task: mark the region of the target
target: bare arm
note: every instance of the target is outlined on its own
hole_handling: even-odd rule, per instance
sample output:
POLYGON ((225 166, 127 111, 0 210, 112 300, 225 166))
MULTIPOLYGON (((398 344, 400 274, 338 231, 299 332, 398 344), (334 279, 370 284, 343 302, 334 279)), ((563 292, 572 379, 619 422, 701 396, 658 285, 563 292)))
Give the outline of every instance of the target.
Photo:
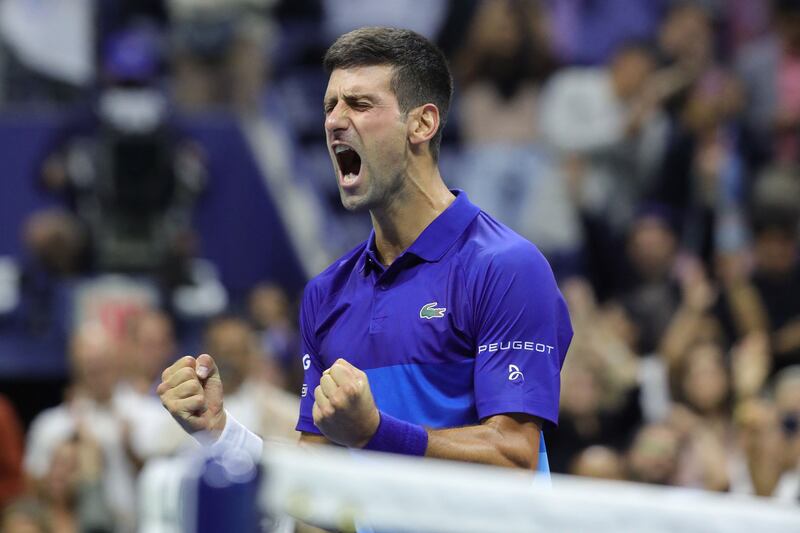
POLYGON ((299 442, 301 446, 309 444, 316 445, 336 445, 323 435, 316 434, 307 432, 302 432, 300 437, 299 442))
POLYGON ((538 462, 539 442, 541 427, 541 419, 526 414, 504 414, 490 417, 483 421, 480 425, 457 428, 428 431, 428 447, 425 455, 429 457, 535 470, 538 462))

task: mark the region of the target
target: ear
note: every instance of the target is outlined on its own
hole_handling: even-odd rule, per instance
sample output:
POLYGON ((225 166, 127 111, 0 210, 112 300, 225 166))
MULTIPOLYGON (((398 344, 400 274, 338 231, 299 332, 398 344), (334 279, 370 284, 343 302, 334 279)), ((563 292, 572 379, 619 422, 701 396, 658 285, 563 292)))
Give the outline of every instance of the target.
POLYGON ((433 103, 428 103, 414 109, 409 113, 408 130, 408 138, 412 145, 419 146, 429 141, 437 133, 440 123, 440 117, 438 108, 433 103))

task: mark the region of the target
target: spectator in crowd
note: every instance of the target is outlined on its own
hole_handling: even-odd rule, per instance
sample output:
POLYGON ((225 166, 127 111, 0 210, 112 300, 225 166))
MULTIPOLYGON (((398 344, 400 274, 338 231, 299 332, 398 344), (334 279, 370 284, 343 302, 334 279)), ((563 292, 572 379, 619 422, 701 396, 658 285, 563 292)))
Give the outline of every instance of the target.
POLYGON ((302 382, 302 370, 297 359, 299 347, 299 335, 293 320, 296 314, 292 309, 286 291, 278 285, 270 283, 262 283, 253 288, 249 296, 248 306, 249 316, 255 327, 257 334, 260 338, 261 353, 265 358, 264 363, 269 382, 295 393, 302 382))
POLYGON ((572 464, 569 471, 570 474, 585 477, 600 479, 621 480, 625 479, 624 462, 620 454, 611 448, 595 445, 584 449, 575 459, 572 464))
POLYGON ((123 374, 114 391, 113 405, 117 413, 121 413, 123 420, 134 419, 135 412, 135 423, 125 423, 124 429, 130 441, 130 457, 138 468, 151 457, 169 455, 182 448, 189 446, 189 441, 165 410, 155 392, 155 387, 160 379, 161 373, 176 357, 176 340, 171 319, 163 311, 148 309, 131 316, 126 322, 120 348, 123 358, 122 362, 123 374))
POLYGON ((785 463, 787 444, 774 403, 761 399, 752 399, 737 407, 734 420, 737 428, 739 447, 742 455, 741 464, 737 472, 735 491, 765 496, 773 496, 779 482, 788 465, 785 463))
POLYGON ((578 467, 582 450, 590 446, 602 445, 618 453, 623 452, 643 418, 643 411, 640 399, 639 359, 633 348, 635 343, 634 328, 621 308, 612 302, 598 306, 588 283, 584 280, 573 279, 564 284, 564 294, 569 306, 575 332, 570 349, 571 364, 564 370, 559 428, 547 436, 551 466, 555 472, 565 472, 578 467))
POLYGON ((158 310, 146 310, 130 317, 127 322, 123 341, 125 357, 125 369, 124 382, 136 393, 143 395, 150 395, 155 398, 154 391, 159 381, 161 372, 170 362, 176 358, 176 343, 172 321, 168 315, 158 310))
MULTIPOLYGON (((716 58, 713 23, 715 15, 707 3, 692 1, 680 1, 671 3, 663 17, 657 32, 657 42, 659 51, 664 62, 673 67, 672 72, 680 73, 684 76, 682 88, 687 89, 709 69, 715 64, 716 58)), ((680 92, 672 97, 680 97, 680 92)))
POLYGON ((660 423, 644 425, 637 433, 627 455, 627 463, 628 479, 635 481, 664 485, 671 485, 675 484, 678 467, 680 441, 677 432, 669 425, 660 423))
POLYGON ((550 144, 567 158, 576 159, 581 171, 572 179, 580 181, 571 185, 582 212, 607 221, 608 229, 618 234, 631 219, 643 193, 647 190, 660 158, 660 149, 666 134, 666 122, 658 107, 671 89, 662 76, 655 76, 656 60, 651 45, 632 41, 618 48, 608 66, 568 68, 557 72, 544 90, 541 123, 542 133, 550 144))
POLYGON ((490 0, 481 2, 468 30, 464 45, 455 60, 455 70, 460 90, 461 139, 468 145, 498 143, 529 145, 537 140, 536 124, 538 120, 537 97, 542 84, 556 67, 549 45, 543 10, 536 2, 516 2, 512 0, 490 0))
POLYGON ((190 226, 191 209, 207 183, 203 155, 198 145, 179 132, 169 101, 160 84, 159 75, 163 53, 156 30, 149 26, 134 26, 108 37, 100 59, 102 83, 94 94, 93 107, 80 119, 86 124, 78 124, 61 136, 45 157, 39 179, 46 190, 68 205, 84 226, 90 239, 92 266, 97 271, 148 273, 168 292, 180 285, 193 282, 190 264, 194 250, 193 232, 190 226))
POLYGON ((726 71, 717 68, 705 71, 688 90, 673 122, 673 129, 658 179, 653 188, 652 198, 671 207, 683 222, 680 229, 683 248, 704 259, 706 265, 713 266, 721 259, 740 254, 747 243, 747 231, 745 225, 746 196, 749 188, 749 170, 740 145, 746 138, 736 120, 742 101, 739 84, 726 71))
POLYGON ((86 246, 85 236, 81 227, 73 215, 57 208, 34 212, 26 221, 23 232, 23 240, 32 260, 45 274, 55 278, 67 278, 81 273, 83 269, 82 261, 86 246))
POLYGON ((21 265, 18 290, 19 302, 17 312, 23 328, 33 337, 53 332, 58 320, 55 300, 59 282, 73 279, 86 272, 87 240, 84 229, 76 217, 67 211, 57 208, 49 208, 32 213, 24 223, 22 237, 25 254, 21 265))
POLYGON ((757 213, 754 226, 755 236, 754 251, 755 269, 750 280, 760 297, 768 321, 773 351, 772 372, 788 366, 800 363, 800 246, 797 217, 791 214, 772 211, 757 213))
POLYGON ((797 161, 800 152, 800 3, 796 0, 771 0, 773 31, 742 49, 737 59, 737 69, 745 85, 747 103, 744 114, 748 124, 755 131, 754 140, 761 144, 761 153, 780 162, 797 161))
POLYGON ((791 502, 800 499, 800 366, 796 365, 784 369, 775 376, 774 399, 777 412, 787 444, 786 449, 785 469, 779 480, 774 493, 775 498, 791 502))
POLYGON ((69 439, 60 442, 55 446, 46 472, 43 478, 36 482, 36 494, 47 510, 53 533, 91 532, 96 533, 112 533, 118 530, 113 514, 109 508, 103 483, 104 459, 100 445, 89 432, 88 422, 84 422, 69 439))
POLYGON ((71 379, 63 404, 43 411, 35 418, 29 431, 24 463, 27 474, 37 483, 44 483, 52 469, 59 447, 82 434, 98 443, 103 453, 102 481, 104 494, 111 509, 116 523, 123 529, 132 527, 134 516, 134 484, 135 466, 130 457, 130 449, 124 422, 114 408, 113 398, 120 374, 120 363, 116 347, 108 334, 98 323, 87 323, 80 326, 70 341, 70 359, 71 379))
POLYGON ((24 490, 22 465, 24 439, 21 424, 10 401, 4 396, 0 394, 0 511, 24 490))
POLYGON ((558 160, 543 147, 538 129, 539 113, 539 95, 543 84, 555 67, 545 24, 545 12, 539 2, 521 2, 510 0, 490 0, 479 4, 466 34, 464 45, 454 59, 454 69, 459 89, 457 129, 464 148, 460 163, 452 171, 455 182, 488 212, 537 244, 539 248, 550 255, 574 253, 579 247, 580 233, 576 216, 562 179, 558 160))
POLYGON ((558 430, 554 432, 547 441, 550 466, 554 472, 566 472, 570 463, 584 449, 592 445, 607 445, 616 435, 613 429, 601 416, 600 406, 601 394, 601 383, 585 364, 579 365, 573 357, 573 363, 563 371, 562 381, 563 391, 561 400, 558 430))
POLYGON ((670 324, 681 302, 678 284, 674 277, 678 252, 678 243, 671 212, 658 206, 653 206, 642 210, 631 225, 626 248, 626 256, 629 275, 627 280, 621 280, 625 288, 618 292, 618 298, 636 327, 637 344, 635 350, 642 354, 653 352, 670 324))
POLYGON ((270 11, 276 0, 230 0, 223 2, 208 0, 167 0, 172 28, 172 41, 175 95, 178 104, 184 109, 195 110, 211 107, 223 106, 242 112, 252 112, 258 109, 268 73, 267 50, 277 30, 270 17, 270 11))
POLYGON ((723 358, 723 349, 719 344, 707 341, 694 344, 675 377, 679 403, 675 406, 671 415, 672 427, 676 429, 681 440, 681 447, 676 481, 679 485, 718 491, 727 491, 730 484, 728 476, 729 461, 728 448, 733 440, 733 429, 731 423, 732 388, 723 358))
POLYGON ((236 317, 226 316, 212 320, 205 331, 204 340, 204 348, 207 353, 213 354, 222 379, 225 385, 225 410, 246 427, 263 438, 275 437, 295 440, 299 437, 294 428, 299 407, 299 401, 297 396, 290 394, 275 386, 266 379, 265 360, 262 355, 256 334, 247 321, 236 317))
POLYGON ((0 533, 53 533, 50 517, 44 504, 34 497, 26 497, 17 500, 0 512, 0 533))
MULTIPOLYGON (((650 328, 650 348, 656 350, 673 376, 677 368, 684 364, 689 350, 694 346, 707 341, 722 342, 720 326, 712 312, 719 293, 715 286, 709 278, 701 262, 693 257, 683 258, 680 266, 676 268, 676 260, 674 256, 664 274, 668 280, 669 309, 663 313, 657 325, 650 328)), ((631 307, 633 313, 642 309, 635 307, 631 307)))

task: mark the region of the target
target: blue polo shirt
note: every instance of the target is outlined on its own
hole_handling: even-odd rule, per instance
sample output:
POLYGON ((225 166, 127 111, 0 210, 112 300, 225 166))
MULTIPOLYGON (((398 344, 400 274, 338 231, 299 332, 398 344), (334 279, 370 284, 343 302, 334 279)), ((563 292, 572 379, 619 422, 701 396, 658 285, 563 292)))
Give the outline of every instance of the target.
MULTIPOLYGON (((454 191, 456 198, 387 269, 376 258, 374 235, 344 256, 307 284, 303 298, 300 321, 305 376, 297 431, 320 433, 312 418, 313 394, 323 372, 341 357, 366 373, 378 409, 400 419, 435 429, 478 424, 482 419, 502 413, 524 413, 540 417, 550 423, 557 424, 560 388, 560 372, 572 335, 568 312, 549 265, 535 246, 471 203, 464 192, 454 191)), ((539 470, 548 470, 543 439, 540 443, 539 470)))

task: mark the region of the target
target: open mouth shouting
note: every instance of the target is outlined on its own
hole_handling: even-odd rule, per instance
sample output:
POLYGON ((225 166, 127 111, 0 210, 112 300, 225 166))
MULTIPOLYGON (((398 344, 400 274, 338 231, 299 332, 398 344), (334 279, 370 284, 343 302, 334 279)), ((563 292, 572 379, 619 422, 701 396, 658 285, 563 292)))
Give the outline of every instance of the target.
POLYGON ((339 173, 339 183, 341 187, 346 189, 358 186, 360 180, 361 164, 361 156, 351 146, 344 144, 334 144, 333 151, 338 165, 339 173))

